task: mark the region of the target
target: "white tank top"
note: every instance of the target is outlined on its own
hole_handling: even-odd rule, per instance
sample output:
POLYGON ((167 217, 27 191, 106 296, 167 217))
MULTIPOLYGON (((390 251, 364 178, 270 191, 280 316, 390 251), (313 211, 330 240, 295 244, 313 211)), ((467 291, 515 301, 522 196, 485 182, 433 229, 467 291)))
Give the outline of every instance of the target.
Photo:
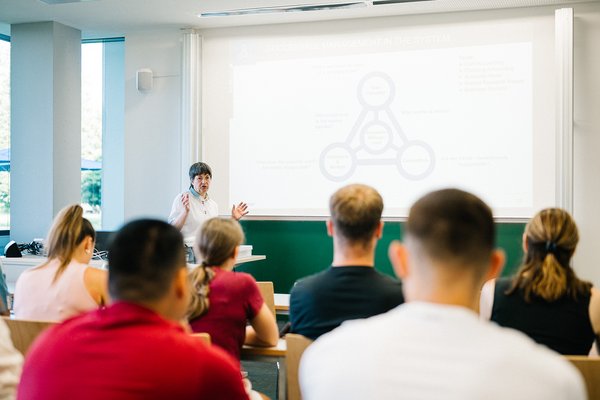
POLYGON ((57 280, 53 282, 57 270, 60 263, 56 258, 44 265, 32 268, 23 272, 18 279, 15 287, 14 300, 14 310, 15 318, 20 319, 47 321, 62 321, 76 315, 98 308, 98 305, 92 297, 85 286, 84 277, 85 269, 90 267, 72 260, 67 266, 57 280))

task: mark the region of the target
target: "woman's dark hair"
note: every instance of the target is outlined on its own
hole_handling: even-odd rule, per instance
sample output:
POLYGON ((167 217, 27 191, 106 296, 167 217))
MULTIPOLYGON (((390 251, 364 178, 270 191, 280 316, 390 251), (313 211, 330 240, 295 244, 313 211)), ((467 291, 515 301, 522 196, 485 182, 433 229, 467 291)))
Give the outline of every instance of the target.
POLYGON ((56 259, 60 260, 60 264, 54 276, 54 282, 58 279, 70 262, 77 247, 88 235, 95 243, 96 234, 94 229, 90 222, 83 217, 83 210, 80 205, 75 204, 64 208, 56 216, 48 235, 45 245, 48 259, 56 259))
POLYGON ((189 277, 192 287, 190 305, 188 311, 188 319, 192 320, 203 315, 208 311, 209 305, 209 284, 214 276, 214 272, 211 267, 219 267, 232 257, 237 247, 243 243, 244 239, 244 235, 241 227, 239 223, 233 219, 224 219, 219 217, 210 219, 203 223, 196 237, 195 248, 197 258, 201 260, 201 264, 190 272, 189 277))
POLYGON ((194 181, 195 176, 200 175, 206 174, 207 175, 212 179, 212 173, 211 169, 209 165, 203 162, 197 162, 193 164, 192 164, 189 169, 189 175, 190 183, 193 179, 194 181))
POLYGON ((109 274, 109 291, 112 298, 136 302, 152 301, 160 299, 165 296, 177 273, 182 268, 186 268, 186 262, 182 236, 178 229, 163 221, 150 219, 139 219, 126 224, 114 234, 108 248, 109 274))
POLYGON ((537 213, 527 225, 525 231, 525 237, 527 248, 523 263, 513 280, 512 284, 506 293, 510 294, 519 289, 523 289, 525 301, 530 302, 532 294, 547 301, 555 301, 567 294, 576 300, 579 295, 589 295, 592 284, 578 279, 570 265, 571 259, 575 251, 579 238, 577 226, 567 211, 557 208, 548 208, 537 213))

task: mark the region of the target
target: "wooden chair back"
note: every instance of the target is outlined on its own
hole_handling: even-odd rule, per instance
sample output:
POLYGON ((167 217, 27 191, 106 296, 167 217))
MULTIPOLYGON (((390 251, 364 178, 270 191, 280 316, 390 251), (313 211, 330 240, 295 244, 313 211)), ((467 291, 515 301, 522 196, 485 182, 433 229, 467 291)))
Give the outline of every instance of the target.
POLYGON ((56 324, 55 322, 10 319, 9 317, 3 317, 4 322, 6 323, 9 329, 14 347, 25 356, 30 346, 39 335, 41 333, 48 328, 56 324))
POLYGON ((285 336, 287 344, 286 360, 287 384, 287 396, 288 400, 301 400, 301 394, 298 375, 301 356, 305 350, 313 341, 302 335, 289 333, 285 336))
POLYGON ((600 357, 574 356, 566 356, 567 359, 579 370, 583 377, 586 385, 589 400, 600 400, 600 357))
POLYGON ((267 281, 257 282, 258 287, 266 304, 271 312, 272 312, 274 317, 276 316, 275 304, 274 295, 274 287, 273 282, 267 281))
POLYGON ((210 334, 205 332, 200 332, 202 333, 192 333, 191 335, 192 337, 201 341, 208 345, 211 345, 211 339, 210 334))

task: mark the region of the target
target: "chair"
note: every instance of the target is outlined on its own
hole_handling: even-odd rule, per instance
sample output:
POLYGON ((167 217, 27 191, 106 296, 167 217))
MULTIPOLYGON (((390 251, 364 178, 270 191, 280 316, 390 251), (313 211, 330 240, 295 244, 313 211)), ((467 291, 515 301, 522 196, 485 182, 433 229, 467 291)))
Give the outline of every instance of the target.
POLYGON ((29 348, 38 336, 41 333, 48 328, 57 324, 54 322, 22 320, 11 319, 8 317, 3 317, 4 322, 6 323, 9 329, 14 347, 25 356, 29 348))
POLYGON ((193 338, 197 339, 208 345, 211 345, 211 339, 210 334, 205 332, 200 332, 202 333, 194 333, 190 334, 193 338))
POLYGON ((274 317, 276 317, 275 303, 274 296, 274 287, 273 282, 267 281, 262 282, 257 282, 258 287, 265 302, 269 309, 273 314, 274 317))
POLYGON ((589 400, 600 400, 600 358, 583 356, 565 356, 580 372, 584 379, 586 386, 589 400))
POLYGON ((298 334, 290 334, 292 333, 286 335, 287 349, 286 355, 287 375, 287 400, 299 400, 302 398, 300 390, 298 375, 299 369, 299 365, 301 357, 306 348, 312 343, 312 340, 298 334))

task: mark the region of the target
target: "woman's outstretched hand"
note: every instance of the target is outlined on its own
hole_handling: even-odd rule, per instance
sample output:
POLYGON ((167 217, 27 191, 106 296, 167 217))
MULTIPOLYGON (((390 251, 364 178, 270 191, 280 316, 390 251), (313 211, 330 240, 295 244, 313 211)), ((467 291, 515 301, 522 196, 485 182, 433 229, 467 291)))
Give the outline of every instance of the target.
POLYGON ((232 209, 231 214, 233 218, 239 221, 241 218, 248 214, 248 206, 245 202, 240 202, 236 207, 235 203, 232 207, 232 209))

